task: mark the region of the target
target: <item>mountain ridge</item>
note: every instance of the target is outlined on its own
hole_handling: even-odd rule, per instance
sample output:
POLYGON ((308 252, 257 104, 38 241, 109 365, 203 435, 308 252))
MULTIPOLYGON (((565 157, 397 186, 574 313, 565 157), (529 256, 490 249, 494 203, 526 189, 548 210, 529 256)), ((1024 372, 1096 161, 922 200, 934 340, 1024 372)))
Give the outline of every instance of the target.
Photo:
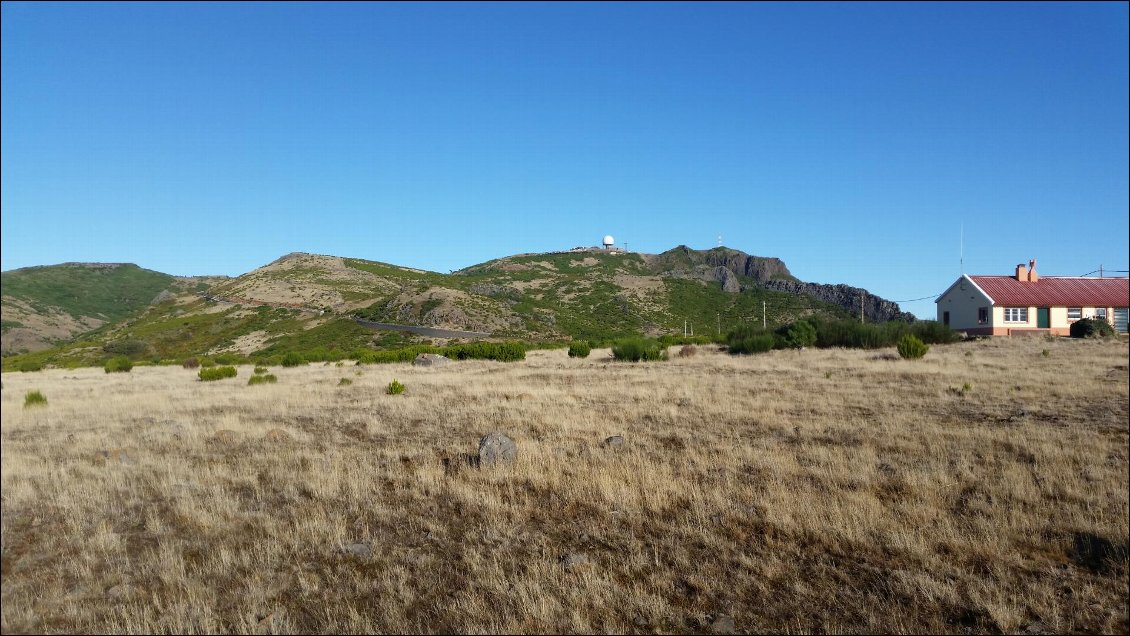
MULTIPOLYGON (((116 321, 104 315, 72 327, 70 345, 63 337, 44 341, 63 353, 85 348, 84 359, 96 357, 98 347, 120 340, 138 340, 150 355, 160 357, 232 351, 248 354, 294 347, 322 346, 344 349, 389 346, 413 341, 411 335, 374 334, 351 319, 453 330, 491 333, 494 338, 534 340, 604 339, 636 333, 652 335, 681 332, 684 324, 720 331, 751 320, 780 324, 810 315, 859 316, 861 297, 866 320, 914 320, 894 304, 857 287, 803 282, 795 278, 780 258, 751 255, 725 246, 700 251, 681 245, 658 254, 589 248, 512 255, 486 261, 447 274, 357 258, 291 252, 238 277, 176 277, 155 272, 163 283, 158 293, 132 305, 133 312, 116 321)), ((97 271, 139 267, 132 264, 63 264, 38 268, 97 271)), ((35 267, 5 273, 4 306, 5 336, 14 331, 7 315, 23 301, 8 294, 10 274, 35 267)))

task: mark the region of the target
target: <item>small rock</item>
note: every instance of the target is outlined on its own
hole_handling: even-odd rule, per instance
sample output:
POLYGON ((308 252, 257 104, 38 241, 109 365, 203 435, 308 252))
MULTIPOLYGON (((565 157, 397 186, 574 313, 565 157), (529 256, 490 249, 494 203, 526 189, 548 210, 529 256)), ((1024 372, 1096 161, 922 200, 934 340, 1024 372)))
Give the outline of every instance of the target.
POLYGON ((568 570, 588 564, 590 560, 587 554, 583 552, 571 552, 563 556, 562 556, 560 560, 564 568, 568 570))
POLYGON ((491 432, 481 438, 478 449, 479 466, 493 466, 497 464, 512 464, 516 461, 517 450, 515 442, 504 434, 497 432, 491 432))
POLYGON ((283 430, 275 428, 268 431, 265 435, 265 439, 270 442, 287 442, 292 440, 292 436, 290 434, 283 430))
POLYGON ((136 449, 130 448, 128 449, 114 449, 98 451, 94 454, 93 460, 96 465, 103 466, 111 464, 126 465, 137 465, 137 453, 136 449))
POLYGON ((345 546, 344 551, 348 554, 362 558, 366 558, 372 555, 372 550, 368 545, 361 543, 355 543, 345 546))
POLYGON ((622 449, 625 443, 623 436, 619 435, 615 435, 609 437, 604 440, 604 447, 616 450, 622 449))
POLYGON ((422 353, 417 356, 413 362, 413 366, 423 366, 428 367, 445 365, 451 362, 451 360, 444 356, 436 354, 422 353))
POLYGON ((711 633, 718 634, 734 634, 736 628, 733 618, 725 614, 720 614, 715 617, 710 626, 711 633))
POLYGON ((121 599, 129 597, 133 594, 134 590, 130 585, 124 583, 120 583, 113 586, 107 590, 106 595, 107 596, 114 599, 121 599))

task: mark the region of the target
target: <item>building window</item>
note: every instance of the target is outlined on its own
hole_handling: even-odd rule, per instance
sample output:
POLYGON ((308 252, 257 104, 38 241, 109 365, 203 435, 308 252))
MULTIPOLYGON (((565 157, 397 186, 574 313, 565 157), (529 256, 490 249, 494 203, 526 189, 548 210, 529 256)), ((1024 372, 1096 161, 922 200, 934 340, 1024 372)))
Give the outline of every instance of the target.
POLYGON ((1028 323, 1028 307, 1008 307, 1004 309, 1004 322, 1023 323, 1028 323))
POLYGON ((988 307, 982 307, 978 309, 978 324, 986 324, 988 321, 988 307))
POLYGON ((1100 320, 1107 321, 1107 308, 1103 307, 1098 307, 1096 310, 1095 318, 1100 320))
POLYGON ((1067 307, 1067 321, 1076 321, 1082 318, 1082 307, 1067 307))

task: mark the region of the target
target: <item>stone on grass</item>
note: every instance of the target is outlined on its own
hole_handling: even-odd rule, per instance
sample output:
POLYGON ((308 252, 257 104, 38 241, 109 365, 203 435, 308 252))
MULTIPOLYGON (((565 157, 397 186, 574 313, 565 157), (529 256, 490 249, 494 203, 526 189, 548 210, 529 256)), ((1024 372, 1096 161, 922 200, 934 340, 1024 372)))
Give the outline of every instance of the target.
POLYGON ((516 461, 517 451, 515 442, 508 436, 499 432, 491 432, 481 438, 478 448, 479 466, 493 466, 503 464, 512 464, 516 461))
POLYGON ((565 570, 570 570, 589 564, 590 560, 588 555, 583 552, 571 552, 562 556, 560 560, 565 570))
POLYGON ((287 442, 293 440, 290 434, 283 430, 276 428, 266 432, 265 439, 270 442, 287 442))
POLYGON ((720 614, 715 617, 710 626, 711 633, 718 634, 731 634, 735 633, 736 627, 733 619, 731 616, 724 614, 720 614))
POLYGON ((609 449, 618 450, 623 448, 625 443, 623 436, 619 435, 615 435, 609 437, 604 440, 604 446, 609 449))
POLYGON ((442 355, 426 353, 422 353, 417 356, 413 362, 413 365, 418 366, 432 367, 433 366, 442 366, 451 362, 450 359, 442 355))
POLYGON ((345 546, 344 551, 348 554, 359 557, 366 558, 372 555, 372 549, 366 544, 360 543, 355 543, 345 546))

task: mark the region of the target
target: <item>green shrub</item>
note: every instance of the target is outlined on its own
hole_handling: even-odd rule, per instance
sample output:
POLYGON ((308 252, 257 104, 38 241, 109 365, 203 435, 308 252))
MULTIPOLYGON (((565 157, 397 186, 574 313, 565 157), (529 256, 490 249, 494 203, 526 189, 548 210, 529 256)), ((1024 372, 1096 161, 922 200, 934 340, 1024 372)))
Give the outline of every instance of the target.
POLYGON ((615 360, 636 362, 641 361, 663 360, 667 358, 665 350, 657 340, 635 337, 622 339, 612 345, 612 355, 615 360))
POLYGON ((568 356, 571 358, 587 358, 590 354, 591 348, 587 342, 581 341, 570 343, 568 350, 568 356))
POLYGON ((1087 318, 1076 321, 1070 325, 1070 336, 1073 338, 1098 338, 1115 336, 1115 332, 1112 326, 1104 320, 1096 318, 1087 318))
POLYGON ((948 344, 956 342, 961 339, 961 335, 945 324, 934 320, 923 320, 910 324, 910 332, 926 344, 948 344))
POLYGON ((778 345, 778 338, 772 333, 751 325, 742 325, 727 334, 726 341, 728 351, 733 354, 760 353, 766 352, 778 345))
POLYGON ((19 363, 18 370, 22 372, 36 372, 42 370, 42 363, 35 361, 30 360, 26 360, 19 363))
MULTIPOLYGON (((261 374, 259 375, 254 375, 249 378, 248 385, 255 385, 269 383, 277 383, 277 377, 272 374, 261 374)), ((222 367, 225 368, 232 368, 230 367, 222 367)))
POLYGON ((223 367, 202 368, 198 373, 200 381, 212 381, 235 377, 237 376, 237 371, 235 367, 231 366, 221 366, 223 367))
POLYGON ((387 387, 386 393, 390 395, 397 395, 402 393, 405 389, 405 385, 399 382, 394 378, 387 387))
POLYGON ((816 344, 817 337, 816 328, 809 322, 802 320, 794 323, 786 327, 784 333, 784 341, 787 346, 794 348, 810 347, 816 344))
POLYGON ((135 339, 125 339, 107 343, 102 347, 104 352, 112 354, 123 355, 129 357, 135 357, 140 355, 148 349, 148 345, 143 341, 135 339))
POLYGON ((338 386, 347 386, 352 384, 352 380, 351 380, 347 378, 341 378, 339 381, 338 386))
POLYGON ((268 370, 267 367, 259 366, 255 366, 253 370, 253 373, 257 375, 267 373, 268 370))
POLYGON ((133 364, 127 355, 118 355, 108 359, 104 365, 104 370, 106 373, 121 372, 130 372, 133 366, 133 364))
POLYGON ((296 352, 289 352, 284 355, 281 362, 283 367, 293 367, 306 364, 306 360, 303 355, 296 352))
POLYGON ((25 396, 24 407, 26 408, 38 405, 47 405, 47 398, 38 390, 28 392, 25 396))
POLYGON ((929 347, 917 337, 912 334, 906 334, 900 340, 897 345, 897 349, 900 356, 905 359, 918 359, 923 357, 928 352, 929 347))
POLYGON ((200 357, 199 360, 199 366, 203 368, 210 368, 216 366, 216 362, 214 359, 207 357, 200 357))

